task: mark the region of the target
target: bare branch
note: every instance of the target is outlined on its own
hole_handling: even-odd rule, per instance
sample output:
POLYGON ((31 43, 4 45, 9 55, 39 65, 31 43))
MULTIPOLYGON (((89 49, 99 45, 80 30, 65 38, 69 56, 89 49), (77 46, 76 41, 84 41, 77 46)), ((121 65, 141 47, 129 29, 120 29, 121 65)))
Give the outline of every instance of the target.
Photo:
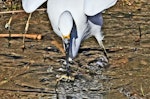
MULTIPOLYGON (((6 11, 0 12, 0 14, 4 14, 15 13, 21 13, 26 11, 22 10, 16 10, 14 11, 6 11)), ((35 10, 37 11, 46 11, 46 9, 44 8, 40 9, 35 10)))

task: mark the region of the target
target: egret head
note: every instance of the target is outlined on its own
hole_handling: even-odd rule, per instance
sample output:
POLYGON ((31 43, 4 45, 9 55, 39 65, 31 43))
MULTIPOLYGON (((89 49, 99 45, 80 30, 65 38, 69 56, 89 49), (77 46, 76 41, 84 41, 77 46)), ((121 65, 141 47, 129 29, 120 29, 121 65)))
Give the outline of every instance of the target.
POLYGON ((68 11, 66 11, 62 13, 59 20, 59 25, 58 23, 59 30, 61 33, 62 34, 62 38, 65 50, 66 50, 66 55, 67 57, 72 59, 73 58, 77 55, 81 40, 78 40, 79 36, 78 38, 78 35, 74 19, 73 20, 72 14, 68 11))
POLYGON ((66 51, 66 55, 67 53, 69 58, 69 56, 70 52, 69 54, 70 50, 70 45, 71 33, 73 26, 73 19, 71 13, 68 11, 66 11, 62 13, 59 19, 58 27, 60 32, 61 32, 63 43, 64 41, 64 47, 66 51))
POLYGON ((59 19, 58 27, 62 35, 62 39, 70 39, 70 34, 73 27, 73 19, 71 13, 68 11, 66 11, 62 13, 59 19))

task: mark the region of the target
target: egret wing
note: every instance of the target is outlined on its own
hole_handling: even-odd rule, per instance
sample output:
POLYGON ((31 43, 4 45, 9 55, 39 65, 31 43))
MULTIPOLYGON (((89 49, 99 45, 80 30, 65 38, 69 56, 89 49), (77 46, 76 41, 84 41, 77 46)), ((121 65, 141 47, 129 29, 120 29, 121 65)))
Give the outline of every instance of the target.
POLYGON ((84 0, 84 11, 86 15, 91 16, 95 15, 110 7, 116 4, 117 0, 84 0))
POLYGON ((34 11, 45 2, 48 0, 22 0, 22 5, 24 10, 28 13, 30 13, 34 11))

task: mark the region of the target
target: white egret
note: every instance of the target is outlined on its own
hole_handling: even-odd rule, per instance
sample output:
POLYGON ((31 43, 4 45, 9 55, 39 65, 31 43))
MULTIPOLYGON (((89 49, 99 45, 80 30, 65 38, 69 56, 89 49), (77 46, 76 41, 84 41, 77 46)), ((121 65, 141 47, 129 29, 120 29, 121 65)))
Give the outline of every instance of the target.
POLYGON ((22 4, 25 11, 29 13, 33 12, 34 11, 41 5, 45 2, 47 1, 47 12, 53 29, 56 34, 61 37, 66 51, 66 57, 67 65, 69 60, 75 58, 78 52, 81 42, 85 39, 91 36, 94 36, 98 42, 101 48, 102 47, 104 49, 105 55, 106 53, 106 52, 102 42, 103 38, 102 31, 101 33, 101 29, 103 22, 103 20, 101 12, 106 9, 116 4, 117 0, 22 0, 22 4))

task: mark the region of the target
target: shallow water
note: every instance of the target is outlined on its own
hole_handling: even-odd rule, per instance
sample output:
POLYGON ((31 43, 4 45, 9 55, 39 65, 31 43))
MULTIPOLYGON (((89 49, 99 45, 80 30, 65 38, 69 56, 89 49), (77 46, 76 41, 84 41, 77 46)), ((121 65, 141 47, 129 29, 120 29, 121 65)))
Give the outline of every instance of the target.
MULTIPOLYGON (((11 38, 10 47, 8 47, 8 38, 0 38, 0 96, 3 99, 54 99, 58 98, 59 99, 149 99, 150 95, 150 72, 150 27, 149 28, 150 21, 150 3, 148 0, 144 0, 134 1, 132 5, 128 5, 120 0, 117 5, 112 8, 108 10, 103 14, 104 20, 104 24, 103 29, 105 37, 104 40, 104 44, 108 53, 109 59, 109 67, 105 68, 101 66, 97 65, 97 59, 101 58, 103 55, 102 49, 99 46, 94 38, 90 38, 83 42, 79 51, 77 58, 75 58, 71 66, 73 72, 72 75, 76 77, 74 81, 61 81, 57 83, 58 76, 66 73, 60 70, 62 66, 65 55, 61 51, 61 43, 60 38, 55 35, 52 30, 46 14, 45 12, 37 12, 33 13, 30 21, 30 25, 28 33, 31 34, 37 33, 38 34, 42 34, 43 36, 42 40, 38 40, 26 39, 26 48, 24 52, 22 51, 21 46, 23 45, 22 38, 11 38)), ((4 27, 6 23, 10 19, 11 14, 6 14, 0 15, 0 33, 23 33, 28 14, 23 13, 13 14, 13 18, 10 31, 6 30, 4 27)))

